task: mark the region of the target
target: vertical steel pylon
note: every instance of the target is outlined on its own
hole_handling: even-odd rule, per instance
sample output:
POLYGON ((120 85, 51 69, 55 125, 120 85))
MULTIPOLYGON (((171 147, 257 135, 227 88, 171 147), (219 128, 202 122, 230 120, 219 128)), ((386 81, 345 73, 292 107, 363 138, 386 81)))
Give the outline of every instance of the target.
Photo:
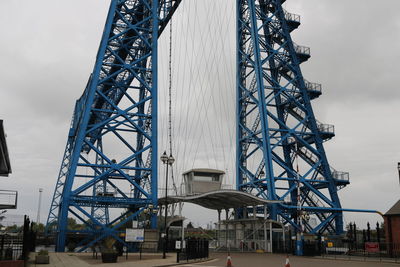
POLYGON ((320 123, 316 120, 310 101, 321 94, 321 85, 309 82, 303 78, 299 65, 310 57, 309 48, 296 45, 292 40, 290 33, 300 25, 300 17, 284 10, 282 6, 283 0, 237 0, 237 189, 250 192, 260 197, 272 200, 282 200, 283 204, 272 204, 268 207, 270 219, 285 221, 299 231, 304 231, 316 234, 326 231, 339 234, 343 231, 343 221, 338 190, 349 183, 348 173, 337 171, 330 167, 322 143, 334 136, 334 126, 320 123), (294 162, 298 156, 299 167, 295 169, 294 162), (306 228, 300 229, 302 223, 306 228), (301 206, 301 213, 297 212, 301 206), (298 198, 298 185, 300 194, 298 198))
MULTIPOLYGON (((47 222, 47 230, 57 233, 57 251, 64 251, 67 233, 80 231, 88 237, 78 245, 82 251, 109 236, 125 244, 120 235, 120 227, 137 218, 148 205, 157 206, 157 41, 181 0, 112 0, 93 71, 82 96, 77 100, 68 139, 47 222), (85 229, 79 230, 68 229, 68 217, 74 217, 81 224, 85 224, 85 229)), ((157 226, 156 214, 146 216, 153 228, 157 226)))
MULTIPOLYGON (((149 205, 157 206, 157 39, 182 0, 112 0, 94 68, 83 94, 77 101, 48 219, 47 230, 57 232, 57 251, 64 251, 67 233, 77 231, 68 228, 67 218, 72 215, 87 227, 81 231, 89 236, 80 245, 82 250, 109 236, 121 242, 120 227, 137 217, 149 205), (112 212, 114 208, 124 209, 124 212, 112 212)), ((326 231, 340 233, 343 229, 341 207, 337 191, 348 183, 348 173, 338 172, 329 166, 322 142, 334 137, 333 126, 322 124, 316 120, 310 102, 321 94, 321 86, 307 81, 303 78, 299 65, 310 57, 309 49, 295 44, 289 34, 300 25, 300 18, 283 10, 281 0, 237 0, 237 179, 238 190, 248 191, 267 199, 285 201, 281 204, 269 205, 269 215, 271 219, 282 219, 299 230, 297 209, 301 207, 305 230, 312 233, 320 233, 326 231), (299 160, 299 169, 293 167, 296 156, 299 160), (309 221, 307 215, 317 220, 315 226, 309 221), (297 186, 301 194, 297 198, 297 186)), ((156 216, 152 215, 149 219, 155 228, 156 216)))

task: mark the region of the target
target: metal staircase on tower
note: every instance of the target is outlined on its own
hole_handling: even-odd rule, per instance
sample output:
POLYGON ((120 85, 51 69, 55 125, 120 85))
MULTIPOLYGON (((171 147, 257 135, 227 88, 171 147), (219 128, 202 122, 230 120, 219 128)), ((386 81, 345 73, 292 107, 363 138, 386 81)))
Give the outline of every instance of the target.
POLYGON ((269 218, 289 224, 299 231, 305 226, 304 230, 311 233, 329 232, 339 234, 343 232, 343 221, 340 201, 337 191, 349 183, 348 173, 337 171, 330 166, 322 143, 335 136, 334 125, 320 123, 315 117, 310 101, 317 98, 322 94, 322 85, 307 81, 303 76, 299 65, 310 58, 310 48, 296 44, 289 35, 300 26, 300 16, 288 12, 281 7, 284 1, 274 0, 238 0, 237 4, 238 14, 238 43, 237 68, 238 72, 237 99, 237 189, 245 191, 270 200, 283 200, 285 204, 272 204, 268 206, 269 218), (311 216, 317 219, 318 225, 313 225, 303 219, 311 216))
MULTIPOLYGON (((77 100, 49 213, 46 230, 57 235, 57 251, 64 251, 68 234, 79 232, 87 236, 78 246, 83 250, 110 237, 124 244, 121 227, 134 220, 147 220, 154 229, 158 223, 156 214, 143 214, 150 207, 157 211, 157 154, 158 71, 157 66, 158 40, 182 0, 111 0, 109 11, 94 67, 82 96, 77 100), (68 229, 68 219, 71 215, 86 227, 82 230, 68 229)), ((343 231, 343 218, 338 190, 349 183, 348 174, 336 171, 328 162, 323 143, 335 135, 333 126, 317 122, 310 102, 322 94, 321 85, 304 79, 299 65, 310 58, 310 48, 293 43, 290 33, 300 27, 300 16, 290 13, 283 9, 281 0, 236 0, 237 12, 237 189, 249 192, 259 197, 284 202, 268 205, 268 215, 270 219, 280 221, 300 230, 302 221, 309 233, 321 233, 326 231, 339 234, 343 231), (317 226, 302 220, 304 213, 318 219, 317 226)))
POLYGON ((57 235, 56 251, 64 251, 67 235, 77 231, 68 228, 68 217, 75 217, 80 224, 85 225, 85 229, 78 231, 87 237, 78 246, 82 251, 95 244, 111 237, 125 245, 125 241, 121 238, 121 227, 133 220, 141 219, 149 221, 154 229, 157 224, 156 212, 149 214, 143 219, 142 212, 149 207, 157 208, 157 46, 157 41, 182 0, 112 0, 110 6, 94 68, 83 94, 76 102, 75 108, 64 154, 48 218, 46 231, 57 235))

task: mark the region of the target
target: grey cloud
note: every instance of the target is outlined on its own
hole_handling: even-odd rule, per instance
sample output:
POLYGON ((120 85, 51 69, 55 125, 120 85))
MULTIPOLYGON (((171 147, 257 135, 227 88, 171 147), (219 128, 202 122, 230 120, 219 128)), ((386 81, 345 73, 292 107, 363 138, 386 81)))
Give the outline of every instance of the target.
MULTIPOLYGON (((350 171, 352 184, 340 192, 344 207, 386 210, 398 199, 398 181, 395 164, 400 156, 396 144, 400 129, 397 125, 399 110, 398 70, 400 33, 400 20, 397 14, 400 4, 397 0, 386 0, 381 5, 371 0, 336 1, 326 0, 292 0, 285 3, 286 10, 302 15, 302 25, 293 35, 295 42, 311 47, 312 58, 302 66, 305 78, 323 84, 323 95, 312 102, 317 116, 322 121, 335 124, 337 136, 332 141, 325 143, 329 161, 338 170, 350 171)), ((0 37, 1 78, 0 93, 0 115, 5 121, 14 173, 0 182, 2 188, 18 189, 20 193, 20 205, 16 213, 27 213, 36 218, 38 187, 45 188, 41 218, 46 218, 63 151, 75 100, 81 95, 95 60, 109 1, 90 0, 50 1, 11 0, 0 2, 0 37), (17 20, 14 11, 18 12, 17 20)), ((226 82, 235 75, 234 29, 229 32, 224 22, 235 25, 233 0, 184 0, 181 12, 197 13, 197 16, 186 16, 184 22, 174 18, 174 62, 181 65, 174 65, 174 98, 177 103, 173 106, 175 152, 180 161, 174 168, 176 174, 190 167, 195 158, 195 167, 211 165, 228 170, 229 182, 234 182, 235 110, 235 81, 226 82), (219 38, 215 44, 210 41, 223 30, 224 39, 219 38), (201 109, 197 105, 205 105, 205 114, 197 114, 201 109), (210 102, 209 93, 215 98, 215 104, 210 102), (193 52, 197 53, 197 59, 189 57, 193 52), (190 41, 187 48, 184 43, 185 38, 190 41), (222 98, 225 106, 218 106, 222 98), (217 23, 210 26, 205 21, 217 23), (185 127, 192 129, 186 133, 185 127), (225 48, 223 53, 217 50, 225 48), (195 94, 197 99, 190 98, 195 94)), ((160 38, 160 152, 166 147, 166 70, 167 36, 160 38)), ((204 224, 209 223, 208 215, 215 219, 215 213, 187 206, 185 213, 191 220, 204 224)), ((367 220, 381 219, 372 215, 346 214, 346 221, 357 221, 360 225, 367 220)), ((160 178, 164 170, 159 166, 160 178)))

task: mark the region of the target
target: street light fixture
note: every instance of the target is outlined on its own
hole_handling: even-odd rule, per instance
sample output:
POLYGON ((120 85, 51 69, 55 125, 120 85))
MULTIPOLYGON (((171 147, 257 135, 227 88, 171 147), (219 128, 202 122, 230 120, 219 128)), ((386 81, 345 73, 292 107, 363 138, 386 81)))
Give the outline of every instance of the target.
POLYGON ((164 237, 163 255, 163 259, 167 258, 166 257, 166 253, 168 242, 167 220, 167 216, 168 204, 167 200, 168 194, 168 169, 169 165, 173 166, 172 165, 175 161, 175 160, 172 155, 168 156, 167 155, 166 151, 164 151, 164 152, 160 158, 164 165, 165 163, 166 165, 166 175, 165 202, 165 208, 164 227, 164 232, 165 230, 164 237))
POLYGON ((37 220, 36 221, 38 227, 40 223, 41 202, 42 198, 42 196, 43 188, 39 188, 39 196, 38 205, 37 216, 37 220))
POLYGON ((399 184, 400 182, 400 162, 398 162, 398 166, 399 180, 399 184))

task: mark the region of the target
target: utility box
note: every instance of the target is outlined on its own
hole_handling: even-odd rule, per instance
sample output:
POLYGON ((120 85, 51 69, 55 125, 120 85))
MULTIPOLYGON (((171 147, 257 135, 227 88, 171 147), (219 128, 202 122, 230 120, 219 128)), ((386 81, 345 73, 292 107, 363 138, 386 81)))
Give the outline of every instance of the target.
POLYGON ((206 193, 212 191, 220 190, 222 186, 222 182, 225 172, 220 170, 210 169, 193 169, 183 173, 185 195, 192 195, 206 193))

